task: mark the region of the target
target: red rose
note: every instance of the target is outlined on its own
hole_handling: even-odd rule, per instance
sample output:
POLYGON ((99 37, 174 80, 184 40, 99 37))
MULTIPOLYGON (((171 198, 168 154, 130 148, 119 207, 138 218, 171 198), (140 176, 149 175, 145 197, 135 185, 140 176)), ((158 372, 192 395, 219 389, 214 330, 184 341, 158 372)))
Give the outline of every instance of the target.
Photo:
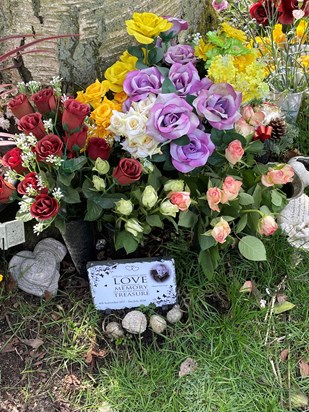
POLYGON ((31 99, 35 104, 39 112, 42 114, 48 113, 55 109, 56 105, 56 102, 54 94, 54 90, 51 88, 45 88, 36 93, 31 96, 31 99))
POLYGON ((267 25, 269 24, 269 20, 272 20, 277 13, 277 18, 278 16, 278 8, 277 10, 278 2, 280 0, 261 0, 256 3, 252 4, 250 8, 250 14, 252 18, 256 19, 256 20, 258 24, 267 25))
POLYGON ((25 115, 35 112, 33 108, 29 102, 26 95, 24 94, 19 94, 9 102, 7 106, 11 111, 15 117, 19 119, 25 115))
POLYGON ((22 181, 18 184, 17 188, 17 192, 21 195, 28 195, 27 188, 31 186, 32 188, 41 193, 48 193, 48 188, 44 188, 38 187, 38 180, 37 175, 35 172, 31 172, 26 175, 22 181))
POLYGON ((44 137, 40 140, 37 143, 35 147, 35 151, 37 155, 37 160, 42 162, 46 162, 46 158, 51 155, 61 157, 62 155, 63 142, 62 141, 58 136, 53 134, 49 134, 44 137))
POLYGON ((80 149, 84 147, 86 143, 87 134, 88 128, 85 124, 80 131, 69 135, 66 133, 63 139, 65 144, 67 145, 67 149, 72 152, 74 144, 75 145, 77 145, 80 149))
POLYGON ((129 158, 122 158, 119 163, 117 167, 114 169, 113 173, 113 177, 117 180, 119 184, 124 185, 131 183, 140 179, 142 172, 142 166, 140 162, 138 160, 129 158))
POLYGON ((67 99, 64 104, 64 110, 62 118, 62 124, 67 126, 68 130, 73 130, 81 127, 84 121, 86 116, 90 114, 90 109, 88 105, 81 103, 74 99, 67 99))
POLYGON ((89 157, 93 160, 96 160, 99 156, 102 160, 106 160, 109 158, 110 152, 110 147, 109 145, 104 138, 94 137, 92 137, 89 141, 87 149, 87 153, 89 157))
POLYGON ((14 170, 19 174, 20 174, 26 170, 22 165, 21 150, 16 147, 6 152, 2 159, 2 164, 7 167, 8 167, 13 170, 14 170))
POLYGON ((38 219, 41 220, 46 220, 50 219, 55 216, 58 212, 60 207, 59 203, 56 199, 52 197, 47 194, 40 194, 35 198, 35 202, 31 205, 30 212, 30 213, 33 217, 38 219))
POLYGON ((4 180, 4 179, 1 175, 0 178, 0 204, 5 204, 9 202, 10 198, 16 190, 14 186, 8 182, 4 180))
POLYGON ((24 116, 20 119, 18 125, 18 129, 25 133, 27 136, 31 133, 38 139, 39 139, 43 138, 46 134, 44 127, 44 125, 42 119, 42 115, 39 113, 33 113, 24 116))
POLYGON ((304 13, 304 17, 308 16, 309 12, 309 5, 308 0, 300 1, 302 2, 295 0, 281 0, 281 2, 279 8, 280 15, 279 19, 280 23, 285 24, 293 24, 294 19, 293 12, 295 10, 303 10, 305 14, 304 13))

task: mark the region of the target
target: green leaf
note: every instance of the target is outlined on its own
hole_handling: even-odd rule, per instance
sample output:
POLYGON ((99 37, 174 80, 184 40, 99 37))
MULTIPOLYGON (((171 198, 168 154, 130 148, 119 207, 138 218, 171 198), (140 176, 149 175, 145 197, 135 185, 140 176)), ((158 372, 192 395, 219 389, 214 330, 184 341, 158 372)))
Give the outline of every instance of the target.
POLYGON ((107 194, 98 194, 98 197, 93 198, 92 200, 104 209, 110 209, 114 207, 116 202, 123 198, 126 199, 126 196, 123 194, 118 193, 112 194, 107 194))
POLYGON ((249 205, 254 203, 254 197, 246 193, 242 192, 240 193, 239 194, 239 203, 242 205, 249 205))
POLYGON ((130 54, 135 57, 143 59, 144 58, 144 54, 142 48, 139 46, 131 46, 127 49, 129 53, 130 54))
POLYGON ((252 196, 253 196, 254 202, 254 206, 257 210, 259 208, 261 203, 262 197, 262 187, 260 185, 256 185, 255 189, 252 196))
POLYGON ((65 231, 66 226, 65 221, 63 218, 58 215, 57 216, 54 221, 55 222, 53 222, 56 228, 62 233, 66 232, 65 231))
POLYGON ((198 217, 196 214, 189 210, 185 211, 181 211, 179 214, 178 226, 189 228, 193 228, 197 222, 198 221, 198 217))
POLYGON ((164 55, 164 51, 162 48, 158 47, 156 47, 149 52, 148 56, 148 60, 150 64, 154 65, 158 63, 162 60, 164 55))
POLYGON ((118 250, 122 248, 125 248, 127 254, 134 252, 137 248, 138 246, 138 242, 133 236, 133 235, 126 231, 122 231, 116 234, 115 245, 116 250, 118 250))
POLYGON ((158 215, 150 215, 146 217, 146 222, 151 226, 155 227, 164 228, 164 225, 162 221, 158 215))
POLYGON ((16 214, 16 219, 24 222, 27 222, 33 219, 33 216, 29 213, 25 212, 21 212, 19 209, 18 212, 16 214))
POLYGON ((188 102, 191 106, 193 102, 196 98, 196 96, 194 95, 186 95, 185 100, 186 98, 187 103, 188 102))
POLYGON ((216 246, 211 249, 205 250, 200 251, 198 258, 198 261, 201 266, 204 273, 208 280, 212 280, 214 275, 214 272, 217 266, 217 255, 218 251, 216 246))
POLYGON ((140 70, 149 68, 150 67, 146 65, 140 60, 139 59, 136 63, 135 68, 136 66, 136 69, 140 70))
POLYGON ((272 190, 271 193, 271 200, 274 205, 280 207, 282 204, 283 199, 281 194, 276 190, 272 190))
POLYGON ((87 212, 85 216, 85 220, 88 221, 94 221, 98 219, 102 213, 102 207, 100 206, 90 199, 88 199, 87 202, 87 212))
POLYGON ((185 146, 189 144, 190 142, 190 140, 188 136, 186 135, 184 135, 179 138, 172 140, 172 143, 176 143, 174 144, 181 146, 185 146))
POLYGON ((201 250, 203 251, 208 249, 215 245, 216 243, 215 239, 211 236, 206 235, 202 234, 200 234, 199 237, 199 242, 201 250))
POLYGON ((165 67, 157 66, 156 64, 156 67, 165 78, 168 76, 169 72, 169 68, 165 67))
POLYGON ((87 162, 87 158, 84 156, 80 156, 80 157, 72 159, 65 160, 62 164, 61 167, 65 173, 71 173, 81 169, 87 162))
POLYGON ((259 154, 263 151, 264 147, 264 143, 259 140, 257 140, 252 142, 245 148, 246 153, 259 154))
POLYGON ((176 89, 174 85, 169 78, 166 78, 163 83, 162 86, 162 92, 163 94, 172 93, 176 93, 176 89))
POLYGON ((67 174, 67 173, 60 172, 58 175, 58 180, 66 186, 70 186, 71 183, 75 175, 74 173, 67 174))
POLYGON ((236 226, 235 231, 236 234, 240 233, 246 226, 248 221, 248 215, 247 213, 242 215, 236 226))
POLYGON ((160 179, 162 175, 159 169, 155 166, 154 165, 154 170, 149 174, 148 179, 148 184, 152 186, 157 190, 160 188, 160 179))
POLYGON ((286 301, 282 303, 274 306, 273 311, 274 314, 280 314, 284 312, 288 311, 295 307, 295 304, 294 304, 290 302, 286 301))
POLYGON ((238 245, 238 247, 240 252, 246 259, 254 261, 265 261, 267 260, 266 255, 266 251, 263 242, 259 239, 253 236, 244 236, 240 241, 238 245))
POLYGON ((61 184, 60 187, 60 189, 63 195, 63 201, 70 204, 80 203, 80 197, 79 192, 71 187, 61 184))

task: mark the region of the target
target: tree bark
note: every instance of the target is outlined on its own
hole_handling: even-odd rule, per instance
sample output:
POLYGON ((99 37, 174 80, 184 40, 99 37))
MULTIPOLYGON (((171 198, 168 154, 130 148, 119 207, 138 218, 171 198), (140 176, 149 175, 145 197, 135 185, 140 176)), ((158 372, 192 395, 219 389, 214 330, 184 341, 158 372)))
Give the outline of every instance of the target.
MULTIPOLYGON (((32 79, 46 84, 54 76, 60 75, 69 88, 81 88, 91 83, 97 78, 101 80, 105 69, 117 60, 121 54, 132 41, 132 37, 126 33, 125 20, 130 18, 133 12, 149 11, 161 15, 170 15, 186 19, 190 24, 192 32, 198 31, 203 34, 213 25, 216 17, 208 0, 75 0, 0 0, 0 36, 12 34, 42 34, 47 37, 59 34, 77 34, 81 36, 40 43, 36 48, 45 50, 34 54, 26 54, 21 58, 19 70, 13 70, 5 74, 13 81, 28 81, 32 79)), ((19 45, 16 40, 0 44, 6 50, 19 45)), ((33 38, 27 38, 26 42, 30 42, 33 38)))

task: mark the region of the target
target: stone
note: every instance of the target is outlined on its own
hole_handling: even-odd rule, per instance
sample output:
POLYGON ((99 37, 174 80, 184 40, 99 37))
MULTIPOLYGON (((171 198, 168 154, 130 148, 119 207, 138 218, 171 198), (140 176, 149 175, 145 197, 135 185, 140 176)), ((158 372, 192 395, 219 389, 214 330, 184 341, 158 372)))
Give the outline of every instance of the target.
POLYGON ((64 258, 67 253, 67 250, 64 244, 57 240, 53 238, 45 238, 38 242, 34 249, 33 253, 36 254, 41 251, 43 250, 45 251, 49 251, 53 253, 57 261, 60 263, 64 258))
POLYGON ((126 314, 122 321, 122 327, 130 333, 135 334, 139 334, 144 333, 147 327, 147 318, 142 312, 135 310, 126 314))
POLYGON ((158 315, 153 315, 150 317, 149 324, 154 333, 160 334, 164 332, 167 326, 167 324, 166 320, 162 317, 158 315))
POLYGON ((107 324, 105 328, 103 324, 103 330, 109 338, 113 340, 116 339, 122 338, 124 335, 124 331, 120 324, 117 322, 111 322, 107 324))
POLYGON ((183 311, 181 310, 179 305, 174 305, 174 306, 171 310, 167 312, 167 319, 170 323, 174 324, 180 321, 183 315, 183 311))

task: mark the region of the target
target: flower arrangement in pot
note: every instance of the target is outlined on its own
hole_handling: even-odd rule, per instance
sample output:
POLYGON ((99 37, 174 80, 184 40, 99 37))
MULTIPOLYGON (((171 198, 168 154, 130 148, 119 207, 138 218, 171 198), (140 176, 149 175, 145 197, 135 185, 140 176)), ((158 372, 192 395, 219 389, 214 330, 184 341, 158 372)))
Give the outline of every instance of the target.
MULTIPOLYGON (((128 31, 140 44, 128 48, 116 63, 107 69, 103 81, 97 80, 84 91, 78 92, 76 99, 60 97, 59 85, 36 92, 30 99, 41 112, 35 112, 34 107, 26 97, 17 96, 10 105, 12 111, 23 104, 28 113, 20 113, 19 128, 23 133, 16 137, 17 148, 2 160, 20 182, 16 191, 22 196, 18 217, 25 220, 34 218, 39 222, 33 227, 39 232, 52 223, 59 227, 70 218, 71 211, 81 210, 80 215, 84 220, 97 221, 114 229, 115 248, 131 253, 140 245, 146 243, 151 233, 172 229, 177 233, 183 229, 191 232, 189 246, 198 247, 199 261, 207 276, 213 273, 220 259, 220 250, 237 245, 241 254, 247 259, 266 260, 266 254, 262 239, 274 233, 278 228, 275 218, 287 201, 280 187, 293 179, 293 168, 284 164, 257 164, 255 157, 263 152, 267 131, 262 132, 265 114, 249 105, 249 98, 243 103, 242 91, 225 81, 216 81, 204 64, 193 44, 179 44, 176 39, 180 31, 188 28, 188 22, 170 17, 163 18, 151 13, 134 13, 133 18, 126 22, 128 31)), ((260 99, 264 93, 263 79, 258 79, 260 99)))

